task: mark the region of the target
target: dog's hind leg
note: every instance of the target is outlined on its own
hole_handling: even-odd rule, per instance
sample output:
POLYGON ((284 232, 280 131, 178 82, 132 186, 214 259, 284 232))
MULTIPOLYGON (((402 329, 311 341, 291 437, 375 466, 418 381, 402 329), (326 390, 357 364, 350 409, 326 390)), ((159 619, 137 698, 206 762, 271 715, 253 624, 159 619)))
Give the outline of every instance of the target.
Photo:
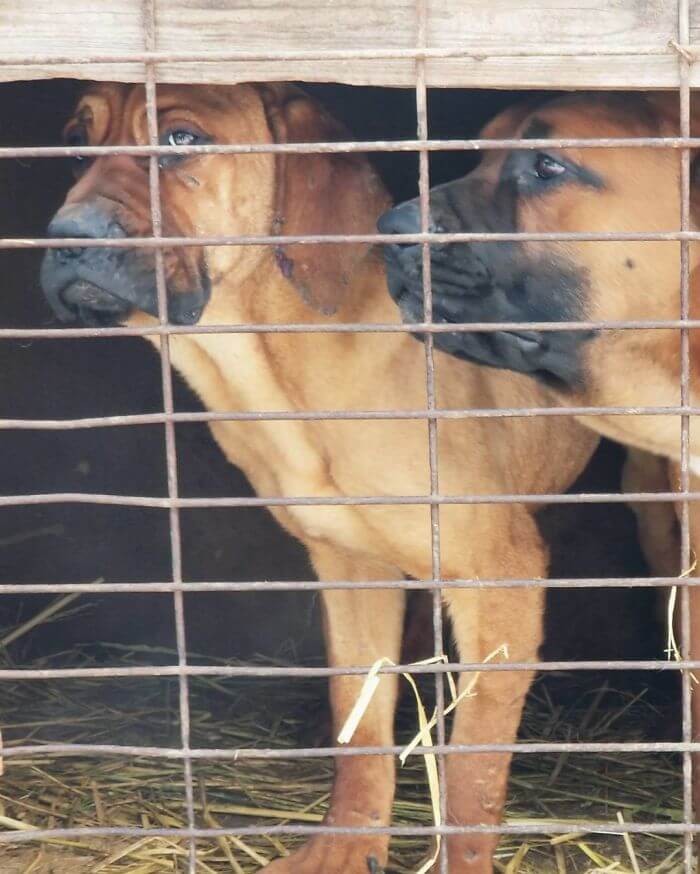
MULTIPOLYGON (((652 576, 677 576, 680 571, 680 540, 677 518, 673 503, 644 502, 629 504, 636 517, 640 545, 652 576)), ((677 486, 672 483, 668 460, 634 448, 628 448, 622 474, 622 488, 625 493, 666 492, 675 490, 677 486)))
MULTIPOLYGON (((677 514, 678 506, 671 503, 649 502, 629 504, 635 515, 640 546, 651 575, 655 577, 676 577, 680 572, 681 547, 679 519, 677 514)), ((665 492, 677 490, 680 476, 674 475, 671 462, 667 459, 630 447, 623 467, 622 478, 622 488, 625 493, 665 492)), ((670 618, 668 614, 670 588, 665 587, 657 589, 656 606, 656 620, 665 640, 669 621, 673 621, 676 638, 680 641, 681 635, 678 615, 670 618)))
MULTIPOLYGON (((322 603, 328 662, 333 667, 368 666, 383 657, 399 662, 404 613, 405 593, 401 589, 383 590, 342 589, 323 591, 322 603)), ((393 755, 338 756, 329 810, 325 825, 360 827, 389 826, 394 793, 395 769, 393 755)), ((373 874, 386 864, 389 839, 387 835, 343 835, 322 834, 314 837, 289 857, 274 862, 264 871, 275 874, 373 874)), ((401 580, 403 576, 396 567, 363 556, 351 555, 325 545, 315 545, 309 550, 318 578, 325 581, 401 580)), ((353 746, 385 746, 393 744, 393 727, 399 676, 391 674, 382 676, 373 698, 357 728, 351 742, 353 746)), ((365 675, 331 677, 330 686, 334 743, 361 691, 365 675)))

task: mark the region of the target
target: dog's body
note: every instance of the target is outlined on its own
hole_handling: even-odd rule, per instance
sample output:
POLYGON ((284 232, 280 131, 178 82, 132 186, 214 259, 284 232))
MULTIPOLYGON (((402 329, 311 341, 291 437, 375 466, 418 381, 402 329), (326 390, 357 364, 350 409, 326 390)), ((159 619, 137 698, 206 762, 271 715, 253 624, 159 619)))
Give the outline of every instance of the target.
MULTIPOLYGON (((314 411, 419 410, 427 408, 425 358, 422 347, 406 333, 238 333, 171 336, 171 359, 210 410, 314 411)), ((399 313, 387 294, 380 255, 367 247, 318 245, 309 247, 229 247, 165 252, 171 319, 202 324, 396 322, 399 313)), ((265 234, 280 226, 285 233, 367 233, 386 204, 386 195, 363 158, 339 156, 276 159, 265 155, 201 157, 164 165, 161 181, 166 234, 265 234)), ((425 419, 322 421, 216 421, 211 429, 227 457, 245 471, 259 496, 323 499, 430 495, 428 431, 425 419)), ((596 447, 597 436, 567 417, 439 420, 439 491, 446 496, 562 492, 572 483, 596 447)), ((399 506, 273 506, 277 520, 305 544, 319 578, 326 581, 433 579, 430 507, 419 503, 399 506)), ((330 139, 340 132, 315 104, 291 89, 241 86, 229 89, 161 88, 162 135, 181 141, 187 131, 217 142, 258 142, 330 139)), ((547 554, 533 519, 534 505, 465 503, 441 506, 440 571, 444 578, 537 579, 547 575, 547 554)), ((152 255, 85 249, 48 254, 41 279, 58 315, 91 321, 152 322, 155 305, 152 255)), ((461 660, 476 664, 504 643, 513 662, 535 661, 541 637, 543 590, 456 588, 445 592, 461 660)), ((54 237, 149 234, 146 166, 128 158, 99 158, 79 179, 50 228, 54 237)), ((369 665, 383 656, 399 660, 405 594, 399 589, 323 591, 323 604, 329 663, 334 666, 369 665)), ((537 407, 548 402, 545 390, 527 377, 468 365, 440 352, 435 354, 437 402, 443 409, 537 407)), ((339 826, 377 826, 389 824, 395 782, 391 756, 339 757, 328 822, 339 826)), ((485 672, 479 679, 478 696, 458 708, 452 738, 455 743, 512 742, 533 672, 485 672)), ((449 817, 455 823, 497 823, 504 802, 509 754, 448 756, 449 817)), ((87 93, 68 129, 68 139, 92 143, 144 142, 143 91, 137 88, 98 87, 87 93)), ((362 874, 386 860, 388 838, 374 835, 345 838, 320 835, 293 856, 270 865, 275 874, 362 874)), ((373 746, 392 743, 397 677, 384 677, 352 743, 373 746)), ((449 839, 450 871, 490 873, 493 835, 462 834, 449 839)), ((337 676, 330 683, 335 730, 343 724, 361 688, 361 676, 337 676)))
MULTIPOLYGON (((681 319, 681 255, 679 242, 622 240, 439 245, 432 250, 434 307, 438 318, 456 323, 490 321, 523 322, 518 333, 499 332, 492 341, 470 332, 436 335, 435 344, 458 357, 525 372, 546 387, 552 404, 619 408, 676 407, 681 403, 681 337, 679 329, 563 331, 554 334, 528 329, 528 321, 671 321, 681 319), (553 269, 562 281, 552 281, 553 269)), ((681 223, 680 154, 677 150, 650 149, 560 148, 553 146, 490 154, 472 174, 430 192, 432 226, 437 230, 654 234, 678 231, 681 223)), ((680 132, 677 96, 649 95, 576 95, 518 108, 501 115, 490 127, 502 138, 582 138, 675 137, 680 132)), ((631 491, 667 491, 680 485, 681 416, 604 414, 579 417, 591 429, 631 446, 624 486, 631 491)), ((681 555, 674 509, 669 504, 649 503, 636 506, 642 543, 655 573, 673 577, 679 572, 681 555)), ((390 289, 410 322, 420 304, 421 255, 417 248, 390 246, 390 289)), ((398 206, 379 222, 385 232, 410 233, 418 229, 416 201, 398 206)), ((700 334, 689 330, 688 402, 697 407, 700 396, 700 334)), ((700 246, 689 244, 689 315, 696 320, 700 314, 700 246)), ((700 592, 694 585, 689 591, 691 638, 684 643, 685 657, 700 658, 700 592)), ((689 230, 700 229, 700 158, 695 150, 690 166, 689 230)), ((690 419, 688 448, 691 491, 700 491, 700 431, 690 419)), ((695 502, 689 505, 690 545, 700 552, 700 510, 695 502)), ((693 686, 693 740, 700 738, 700 696, 693 686)), ((700 809, 700 763, 695 759, 693 780, 696 818, 700 809)), ((691 100, 692 136, 699 136, 700 99, 691 100)))

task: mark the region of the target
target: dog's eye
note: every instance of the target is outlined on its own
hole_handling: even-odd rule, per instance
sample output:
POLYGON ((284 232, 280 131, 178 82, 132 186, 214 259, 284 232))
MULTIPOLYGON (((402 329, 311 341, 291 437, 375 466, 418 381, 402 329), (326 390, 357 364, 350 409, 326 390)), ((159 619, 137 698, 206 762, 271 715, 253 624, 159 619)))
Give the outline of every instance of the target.
POLYGON ((534 167, 534 172, 537 177, 542 180, 549 180, 560 176, 565 173, 567 169, 563 164, 547 154, 539 153, 536 157, 534 167))
POLYGON ((170 131, 167 136, 167 144, 173 146, 187 146, 195 144, 198 139, 196 134, 187 130, 177 130, 173 131, 170 131))
MULTIPOLYGON (((208 138, 194 131, 183 128, 179 128, 166 131, 161 135, 160 144, 175 147, 179 147, 205 144, 209 142, 208 138)), ((159 164, 161 168, 167 168, 187 158, 187 155, 176 155, 164 155, 160 157, 159 164)))
MULTIPOLYGON (((87 132, 84 126, 76 126, 68 131, 63 139, 66 146, 77 147, 85 146, 89 144, 87 132)), ((84 156, 73 156, 71 159, 73 173, 77 177, 83 174, 89 165, 90 159, 84 156)))

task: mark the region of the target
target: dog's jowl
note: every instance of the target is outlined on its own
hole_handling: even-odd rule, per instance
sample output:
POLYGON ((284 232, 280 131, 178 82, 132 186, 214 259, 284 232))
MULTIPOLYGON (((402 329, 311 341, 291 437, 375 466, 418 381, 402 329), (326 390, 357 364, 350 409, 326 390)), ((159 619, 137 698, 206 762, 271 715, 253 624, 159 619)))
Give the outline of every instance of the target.
MULTIPOLYGON (((430 509, 427 502, 390 505, 391 497, 430 495, 428 429, 421 419, 263 420, 215 422, 210 427, 226 456, 244 471, 261 497, 382 498, 381 505, 275 506, 275 518, 304 544, 321 581, 432 579, 430 509)), ((174 334, 171 339, 172 362, 212 411, 420 410, 427 408, 424 349, 407 333, 276 332, 174 334)), ((371 233, 389 204, 381 183, 361 154, 248 154, 169 156, 160 159, 163 230, 165 236, 238 236, 371 233)), ((397 323, 401 315, 387 291, 383 258, 378 248, 356 244, 178 247, 164 249, 169 319, 181 325, 397 323)), ((596 434, 567 417, 485 419, 457 417, 439 423, 440 492, 450 496, 562 492, 574 481, 598 443, 596 434)), ((241 85, 229 88, 159 87, 160 138, 163 144, 314 142, 349 137, 318 105, 291 87, 241 85)), ((96 324, 153 325, 157 317, 153 255, 148 249, 71 246, 47 255, 42 272, 43 288, 58 318, 96 324)), ((482 502, 441 505, 441 565, 444 578, 535 580, 546 576, 549 558, 534 521, 532 505, 482 502)), ((76 181, 49 227, 54 237, 125 238, 150 235, 148 162, 142 158, 109 155, 78 163, 76 181)), ((541 588, 466 588, 447 589, 445 597, 462 661, 475 665, 505 643, 514 662, 534 662, 541 638, 543 594, 541 588)), ((399 660, 405 597, 400 589, 335 588, 323 592, 328 662, 334 666, 368 666, 383 657, 399 660)), ((549 381, 471 364, 437 352, 436 385, 439 406, 456 409, 546 405, 549 381)), ((343 827, 387 826, 391 821, 395 765, 390 755, 339 756, 327 824, 343 827)), ((513 742, 532 671, 483 671, 477 697, 464 701, 455 715, 452 740, 459 744, 513 742)), ((148 143, 142 87, 97 86, 86 91, 65 131, 69 142, 95 145, 148 143)), ((499 822, 505 797, 510 755, 461 753, 446 757, 450 822, 470 825, 499 822)), ((363 874, 387 863, 388 836, 379 834, 344 836, 319 834, 290 857, 270 863, 270 874, 363 874)), ((543 311, 552 287, 562 288, 561 316, 583 312, 593 277, 567 255, 550 262, 547 274, 524 270, 516 252, 499 277, 498 298, 518 310, 510 275, 543 311)), ((398 677, 385 675, 353 738, 355 746, 391 745, 398 677)), ((496 836, 471 832, 449 837, 450 871, 490 874, 496 836)), ((361 689, 361 676, 334 676, 330 692, 335 732, 343 725, 361 689)), ((579 383, 581 363, 554 349, 536 367, 566 385, 579 383)), ((467 281, 475 301, 494 267, 485 254, 467 281)), ((525 332, 513 341, 524 361, 540 340, 525 332)), ((592 198, 604 190, 597 175, 579 183, 592 198)), ((505 183, 500 200, 513 211, 513 192, 505 183)), ((414 275, 405 298, 410 309, 417 298, 414 275)))

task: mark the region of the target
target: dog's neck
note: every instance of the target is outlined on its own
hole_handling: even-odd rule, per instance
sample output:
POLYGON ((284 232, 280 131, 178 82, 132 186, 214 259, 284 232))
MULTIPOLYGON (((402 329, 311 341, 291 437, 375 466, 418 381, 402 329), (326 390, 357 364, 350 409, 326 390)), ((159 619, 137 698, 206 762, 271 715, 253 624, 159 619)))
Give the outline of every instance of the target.
POLYGON ((335 312, 331 314, 321 312, 304 299, 294 284, 293 279, 285 276, 273 251, 269 248, 255 270, 242 282, 237 282, 233 275, 221 277, 214 287, 211 300, 203 315, 202 324, 304 324, 380 322, 395 323, 400 321, 400 316, 387 291, 383 264, 379 250, 373 249, 356 265, 354 273, 335 312))
MULTIPOLYGON (((308 332, 276 332, 273 326, 285 324, 398 323, 400 316, 387 291, 383 266, 379 256, 372 252, 357 266, 345 298, 334 315, 322 314, 307 304, 289 279, 283 276, 271 251, 246 280, 237 284, 232 276, 224 276, 213 286, 211 299, 201 319, 201 325, 221 325, 272 326, 273 331, 250 330, 228 333, 177 335, 171 341, 173 363, 209 409, 322 409, 338 406, 331 385, 345 371, 345 379, 352 378, 354 356, 363 356, 363 341, 368 335, 308 332), (335 364, 335 375, 318 373, 319 350, 327 346, 326 357, 335 364)), ((382 343, 377 351, 389 361, 403 345, 409 348, 409 357, 421 358, 421 347, 405 333, 389 333, 374 337, 382 343)), ((416 392, 419 397, 425 380, 417 373, 416 392)))

